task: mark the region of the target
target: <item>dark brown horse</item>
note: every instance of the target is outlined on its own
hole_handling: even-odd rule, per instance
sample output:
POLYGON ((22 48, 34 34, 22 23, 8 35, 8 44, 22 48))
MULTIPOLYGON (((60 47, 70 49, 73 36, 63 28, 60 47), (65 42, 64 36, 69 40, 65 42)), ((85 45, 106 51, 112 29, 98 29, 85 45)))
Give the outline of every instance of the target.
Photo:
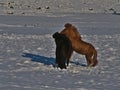
POLYGON ((98 61, 97 60, 97 52, 93 45, 82 40, 82 39, 78 31, 77 30, 72 24, 68 23, 66 25, 65 23, 65 28, 59 33, 67 36, 65 37, 68 37, 72 44, 72 47, 74 51, 80 54, 85 55, 87 61, 87 65, 91 67, 92 65, 93 67, 97 65, 98 61))
POLYGON ((61 34, 60 34, 57 32, 53 34, 53 38, 55 39, 56 47, 56 64, 58 64, 58 67, 62 68, 61 69, 65 68, 66 70, 66 61, 67 63, 67 67, 68 65, 70 60, 69 60, 73 51, 71 42, 70 41, 65 35, 61 34))

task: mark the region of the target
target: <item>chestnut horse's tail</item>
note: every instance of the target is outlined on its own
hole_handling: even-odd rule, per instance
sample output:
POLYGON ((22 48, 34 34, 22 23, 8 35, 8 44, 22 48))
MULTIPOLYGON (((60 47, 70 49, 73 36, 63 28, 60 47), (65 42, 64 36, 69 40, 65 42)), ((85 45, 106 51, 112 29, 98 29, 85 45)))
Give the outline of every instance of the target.
POLYGON ((93 67, 97 65, 98 64, 97 57, 97 52, 94 48, 93 57, 93 61, 94 63, 92 65, 93 67))

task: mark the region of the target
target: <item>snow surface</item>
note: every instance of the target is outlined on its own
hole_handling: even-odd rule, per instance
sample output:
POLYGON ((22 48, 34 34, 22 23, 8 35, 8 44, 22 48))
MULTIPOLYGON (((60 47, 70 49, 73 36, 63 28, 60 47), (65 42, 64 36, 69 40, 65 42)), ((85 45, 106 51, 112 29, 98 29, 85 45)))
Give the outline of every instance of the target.
POLYGON ((50 14, 58 12, 61 13, 66 12, 66 13, 70 12, 75 13, 116 13, 120 14, 120 0, 0 0, 0 15, 8 14, 17 15, 25 15, 29 16, 28 15, 32 16, 37 15, 37 16, 41 15, 50 14))
POLYGON ((65 13, 61 14, 57 13, 53 15, 41 16, 15 16, 1 15, 0 18, 0 75, 0 90, 119 90, 120 88, 120 50, 120 15, 104 14, 83 14, 65 13), (81 34, 83 39, 84 40, 93 44, 98 52, 98 57, 99 65, 93 68, 89 68, 85 67, 86 64, 85 57, 76 53, 74 53, 71 59, 70 66, 65 70, 61 70, 54 67, 55 57, 55 43, 53 37, 52 39, 52 34, 57 31, 62 31, 63 27, 66 22, 69 22, 76 26, 81 34))

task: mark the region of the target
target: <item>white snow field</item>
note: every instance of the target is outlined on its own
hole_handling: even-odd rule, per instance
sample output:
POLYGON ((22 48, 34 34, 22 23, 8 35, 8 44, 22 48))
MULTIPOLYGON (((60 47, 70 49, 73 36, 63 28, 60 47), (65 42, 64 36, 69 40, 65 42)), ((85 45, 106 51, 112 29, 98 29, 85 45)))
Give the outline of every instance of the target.
POLYGON ((120 33, 120 16, 111 14, 85 14, 65 13, 61 14, 57 12, 56 14, 44 16, 19 16, 1 15, 0 18, 0 90, 120 90, 120 33), (84 56, 76 53, 73 54, 69 67, 65 70, 61 70, 54 67, 55 57, 55 43, 53 37, 52 39, 52 34, 58 31, 59 32, 64 28, 64 24, 68 22, 71 23, 77 27, 84 41, 91 43, 94 45, 98 52, 98 60, 99 62, 97 66, 93 68, 88 68, 84 65, 86 65, 86 61, 84 56))
POLYGON ((52 14, 54 11, 54 13, 58 12, 71 13, 69 12, 80 13, 116 13, 120 14, 120 0, 0 0, 0 15, 8 14, 17 15, 30 15, 34 16, 32 15, 38 16, 42 14, 43 15, 48 14, 52 14))

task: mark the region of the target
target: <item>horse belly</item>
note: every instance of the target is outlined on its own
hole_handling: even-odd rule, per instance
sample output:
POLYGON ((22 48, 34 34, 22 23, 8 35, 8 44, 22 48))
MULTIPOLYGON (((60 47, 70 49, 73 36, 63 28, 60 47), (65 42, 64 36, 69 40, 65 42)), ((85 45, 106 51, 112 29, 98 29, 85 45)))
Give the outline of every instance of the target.
POLYGON ((87 54, 88 51, 89 53, 88 46, 86 45, 84 45, 80 43, 76 44, 74 44, 73 48, 75 52, 76 52, 83 55, 87 54))

